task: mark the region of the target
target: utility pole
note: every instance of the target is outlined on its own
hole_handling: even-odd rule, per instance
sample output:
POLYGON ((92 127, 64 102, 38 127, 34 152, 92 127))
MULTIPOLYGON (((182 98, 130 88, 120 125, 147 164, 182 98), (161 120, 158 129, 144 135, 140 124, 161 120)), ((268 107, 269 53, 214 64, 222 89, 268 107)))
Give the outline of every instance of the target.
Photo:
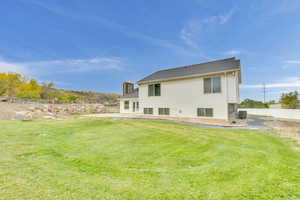
POLYGON ((266 103, 266 85, 267 84, 263 83, 263 91, 264 99, 264 103, 266 103))

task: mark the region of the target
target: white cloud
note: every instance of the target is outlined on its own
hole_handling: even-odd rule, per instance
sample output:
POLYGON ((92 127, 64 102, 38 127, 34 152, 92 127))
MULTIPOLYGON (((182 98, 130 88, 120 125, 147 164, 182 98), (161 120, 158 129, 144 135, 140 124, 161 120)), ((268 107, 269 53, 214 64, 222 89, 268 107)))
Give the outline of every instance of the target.
POLYGON ((280 68, 285 69, 292 68, 300 65, 300 60, 287 60, 283 61, 283 66, 280 68))
MULTIPOLYGON (((300 77, 288 77, 281 82, 275 83, 270 83, 265 85, 267 89, 268 88, 300 88, 300 77)), ((240 87, 245 88, 263 88, 263 84, 255 84, 251 85, 243 85, 240 87)))
POLYGON ((0 61, 0 72, 15 72, 24 74, 29 75, 44 74, 59 73, 82 72, 94 71, 107 70, 112 70, 117 71, 122 70, 123 63, 120 58, 110 57, 94 57, 96 58, 82 59, 75 59, 53 60, 42 61, 26 62, 14 62, 0 61))
POLYGON ((237 50, 228 50, 230 51, 225 51, 224 54, 230 56, 234 56, 242 54, 241 53, 241 51, 237 50))
POLYGON ((283 62, 286 64, 300 64, 300 60, 287 60, 283 62))
POLYGON ((120 59, 120 58, 98 57, 94 58, 86 59, 76 59, 54 60, 47 61, 27 62, 22 64, 26 66, 29 68, 40 69, 44 68, 51 69, 56 69, 56 72, 82 72, 89 71, 110 70, 121 70, 122 68, 122 63, 120 59))
POLYGON ((212 16, 208 18, 199 20, 193 20, 186 25, 181 31, 180 33, 180 37, 186 44, 187 45, 193 48, 199 48, 198 42, 198 38, 201 37, 201 33, 204 29, 205 26, 214 25, 222 25, 228 23, 229 21, 232 17, 236 10, 237 9, 233 8, 228 13, 221 15, 212 16))
POLYGON ((29 71, 28 70, 26 67, 20 64, 16 63, 9 63, 4 61, 0 61, 0 72, 11 73, 17 73, 24 74, 28 74, 29 71))

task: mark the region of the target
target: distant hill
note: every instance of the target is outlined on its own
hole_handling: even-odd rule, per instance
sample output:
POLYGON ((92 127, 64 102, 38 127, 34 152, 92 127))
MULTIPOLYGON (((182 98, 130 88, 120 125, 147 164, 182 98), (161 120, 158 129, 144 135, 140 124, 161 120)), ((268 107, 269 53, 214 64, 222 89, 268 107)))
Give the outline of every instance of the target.
POLYGON ((51 82, 46 82, 40 83, 35 79, 27 77, 21 74, 13 73, 0 73, 0 93, 1 101, 6 101, 8 100, 12 102, 12 99, 17 99, 22 102, 23 101, 43 101, 45 102, 54 101, 58 103, 90 103, 113 104, 117 104, 119 96, 118 94, 87 91, 64 90, 53 87, 56 86, 51 82))
POLYGON ((61 90, 64 92, 70 95, 72 95, 78 97, 78 101, 82 102, 91 103, 111 104, 118 104, 118 99, 120 96, 119 94, 111 93, 107 93, 90 91, 86 91, 68 90, 61 90))

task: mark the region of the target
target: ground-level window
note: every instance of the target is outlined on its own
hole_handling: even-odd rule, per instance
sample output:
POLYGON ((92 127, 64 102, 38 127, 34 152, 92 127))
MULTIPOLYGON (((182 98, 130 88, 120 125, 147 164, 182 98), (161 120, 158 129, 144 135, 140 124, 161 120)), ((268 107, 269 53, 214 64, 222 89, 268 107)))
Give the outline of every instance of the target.
POLYGON ((129 109, 129 101, 124 101, 124 109, 129 109))
POLYGON ((197 111, 197 115, 201 117, 213 117, 213 108, 198 108, 197 111))
POLYGON ((136 102, 136 109, 139 110, 139 102, 136 102))
POLYGON ((153 108, 144 108, 144 114, 151 114, 152 116, 153 112, 153 108))
POLYGON ((150 84, 152 85, 148 85, 148 96, 161 96, 161 84, 150 84))
POLYGON ((159 108, 158 111, 159 111, 159 115, 170 115, 170 109, 168 108, 159 108))
POLYGON ((220 93, 221 91, 221 77, 219 76, 215 77, 207 78, 204 78, 204 93, 220 93))

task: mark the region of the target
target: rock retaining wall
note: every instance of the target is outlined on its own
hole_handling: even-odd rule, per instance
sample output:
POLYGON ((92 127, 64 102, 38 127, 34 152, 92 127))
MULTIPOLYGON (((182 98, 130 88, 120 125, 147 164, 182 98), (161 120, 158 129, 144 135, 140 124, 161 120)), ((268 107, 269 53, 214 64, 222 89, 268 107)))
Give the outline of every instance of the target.
POLYGON ((28 119, 47 118, 56 118, 68 115, 75 114, 82 114, 103 113, 109 113, 117 111, 112 109, 108 108, 101 104, 24 104, 4 103, 0 103, 0 120, 24 120, 28 119))

